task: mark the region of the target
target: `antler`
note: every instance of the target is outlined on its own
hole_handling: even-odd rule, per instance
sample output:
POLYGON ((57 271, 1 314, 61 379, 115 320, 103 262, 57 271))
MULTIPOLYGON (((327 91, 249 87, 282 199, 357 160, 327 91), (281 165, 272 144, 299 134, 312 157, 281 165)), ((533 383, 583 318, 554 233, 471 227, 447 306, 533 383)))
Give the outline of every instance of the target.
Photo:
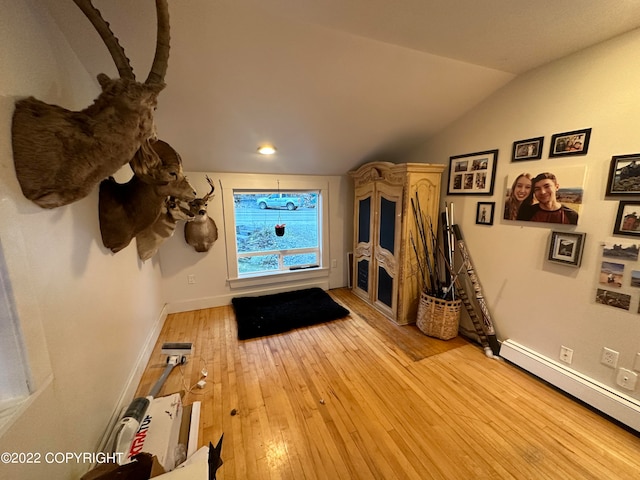
MULTIPOLYGON (((110 28, 109 23, 104 20, 99 10, 92 5, 91 0, 73 0, 93 25, 109 50, 119 72, 120 78, 135 80, 135 75, 123 48, 110 28)), ((148 76, 145 82, 147 84, 162 84, 167 70, 170 46, 169 10, 167 0, 156 0, 157 22, 157 34, 155 56, 148 76)))
POLYGON ((102 17, 98 9, 91 4, 91 0, 73 0, 93 25, 97 31, 110 52, 118 70, 120 78, 126 79, 135 80, 135 76, 129 60, 126 55, 123 48, 119 43, 117 38, 111 30, 108 23, 102 17))
POLYGON ((147 84, 162 84, 167 70, 170 45, 170 38, 169 15, 167 0, 156 0, 157 22, 157 30, 156 49, 153 63, 148 76, 145 82, 147 84))
POLYGON ((205 195, 202 200, 204 203, 208 202, 208 201, 210 197, 213 193, 215 189, 213 182, 207 175, 206 178, 207 181, 211 187, 211 188, 210 192, 205 195))

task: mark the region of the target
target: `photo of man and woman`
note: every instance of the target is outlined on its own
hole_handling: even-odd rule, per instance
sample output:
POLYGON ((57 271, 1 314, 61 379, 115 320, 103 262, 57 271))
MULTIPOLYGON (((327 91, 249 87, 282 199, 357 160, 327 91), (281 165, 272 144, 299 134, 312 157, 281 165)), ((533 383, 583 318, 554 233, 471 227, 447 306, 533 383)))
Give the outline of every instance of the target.
POLYGON ((577 225, 582 203, 585 167, 562 167, 553 170, 555 172, 547 171, 534 175, 524 172, 507 179, 507 189, 505 198, 504 219, 537 222, 577 225))

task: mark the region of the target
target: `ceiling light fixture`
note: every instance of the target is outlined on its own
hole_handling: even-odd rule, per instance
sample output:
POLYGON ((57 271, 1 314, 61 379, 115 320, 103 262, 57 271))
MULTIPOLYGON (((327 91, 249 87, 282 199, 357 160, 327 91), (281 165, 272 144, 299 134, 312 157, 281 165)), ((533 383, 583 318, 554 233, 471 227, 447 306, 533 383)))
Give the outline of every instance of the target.
POLYGON ((271 155, 275 153, 276 152, 276 148, 272 145, 268 144, 266 144, 259 146, 258 151, 258 153, 259 153, 263 155, 271 155))

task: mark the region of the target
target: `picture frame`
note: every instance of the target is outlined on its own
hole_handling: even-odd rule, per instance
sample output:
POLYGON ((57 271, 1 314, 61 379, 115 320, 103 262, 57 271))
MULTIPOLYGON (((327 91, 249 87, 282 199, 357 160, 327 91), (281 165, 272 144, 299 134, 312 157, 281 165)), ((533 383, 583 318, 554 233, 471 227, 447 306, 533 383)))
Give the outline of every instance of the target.
POLYGON ((620 292, 597 288, 595 302, 600 304, 622 309, 628 311, 630 308, 631 299, 631 295, 620 292))
POLYGON ((613 234, 637 237, 640 237, 640 201, 620 201, 619 204, 614 227, 613 234))
POLYGON ((640 153, 613 156, 611 160, 605 195, 606 197, 619 196, 640 196, 640 153))
POLYGON ((551 231, 550 238, 548 256, 549 261, 575 267, 579 267, 581 263, 586 235, 586 233, 574 232, 551 231))
POLYGON ((555 134, 551 137, 549 157, 557 157, 581 155, 587 155, 592 128, 586 128, 588 129, 577 130, 555 134))
POLYGON ((498 149, 455 156, 450 157, 449 169, 448 186, 447 193, 450 195, 492 195, 494 187, 495 180, 498 149))
POLYGON ((476 222, 474 223, 481 225, 493 225, 495 209, 496 202, 477 202, 476 222))
POLYGON ((544 141, 544 137, 537 137, 533 138, 513 142, 512 156, 511 161, 513 162, 535 160, 541 159, 544 141))
POLYGON ((531 165, 539 166, 539 163, 531 163, 529 167, 516 170, 507 176, 504 194, 504 209, 502 215, 503 220, 523 222, 542 222, 552 224, 580 224, 580 220, 583 215, 583 200, 585 189, 587 167, 583 165, 577 165, 543 166, 532 170, 531 165), (535 205, 540 200, 536 197, 533 181, 539 175, 547 176, 543 174, 550 174, 555 177, 558 187, 555 193, 556 201, 561 203, 563 212, 571 216, 566 217, 562 214, 555 216, 533 216, 536 210, 535 205), (574 211, 568 212, 565 208, 574 211))

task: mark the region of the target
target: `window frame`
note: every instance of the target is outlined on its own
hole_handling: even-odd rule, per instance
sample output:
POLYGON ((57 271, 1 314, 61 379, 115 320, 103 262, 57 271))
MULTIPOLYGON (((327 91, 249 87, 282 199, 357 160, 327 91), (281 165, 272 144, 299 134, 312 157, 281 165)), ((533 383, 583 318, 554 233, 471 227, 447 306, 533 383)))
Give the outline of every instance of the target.
POLYGON ((312 177, 286 177, 271 175, 235 174, 232 178, 226 179, 222 187, 223 216, 225 228, 227 267, 227 282, 231 288, 237 288, 321 277, 328 277, 330 268, 329 253, 329 184, 325 179, 319 179, 312 177), (236 226, 234 200, 234 192, 251 191, 272 192, 279 187, 280 191, 317 192, 319 197, 317 202, 319 235, 318 246, 320 253, 319 267, 306 269, 277 271, 268 271, 242 275, 238 274, 238 260, 236 238, 236 226))
MULTIPOLYGON (((13 363, 4 357, 5 373, 9 378, 5 380, 0 380, 1 388, 7 391, 0 394, 0 438, 6 432, 17 418, 21 415, 40 392, 36 389, 30 366, 29 358, 21 325, 18 315, 12 285, 1 239, 0 240, 0 312, 2 319, 0 326, 0 346, 5 354, 12 357, 13 363)), ((51 381, 50 375, 45 385, 51 381)))

